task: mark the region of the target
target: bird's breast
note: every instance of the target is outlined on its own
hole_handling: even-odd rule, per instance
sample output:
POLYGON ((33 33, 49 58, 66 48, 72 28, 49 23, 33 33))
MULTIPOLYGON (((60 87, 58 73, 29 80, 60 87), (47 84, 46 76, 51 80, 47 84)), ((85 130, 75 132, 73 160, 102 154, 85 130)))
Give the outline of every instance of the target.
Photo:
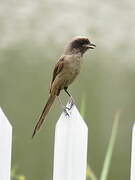
POLYGON ((77 56, 67 56, 65 60, 64 67, 62 73, 61 72, 60 78, 62 78, 64 82, 63 85, 64 87, 67 86, 72 83, 77 76, 79 74, 82 62, 82 58, 77 56))
POLYGON ((82 58, 74 55, 72 56, 71 56, 66 59, 65 68, 65 69, 71 73, 71 74, 75 75, 79 73, 80 71, 81 66, 82 62, 82 58))

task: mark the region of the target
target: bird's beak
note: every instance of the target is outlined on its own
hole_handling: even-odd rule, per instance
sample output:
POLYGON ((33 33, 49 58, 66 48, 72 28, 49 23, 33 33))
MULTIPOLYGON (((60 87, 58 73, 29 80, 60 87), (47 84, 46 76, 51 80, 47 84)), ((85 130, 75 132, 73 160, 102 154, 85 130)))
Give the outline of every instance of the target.
POLYGON ((93 49, 97 46, 93 43, 91 43, 86 45, 85 46, 85 47, 91 49, 93 49))

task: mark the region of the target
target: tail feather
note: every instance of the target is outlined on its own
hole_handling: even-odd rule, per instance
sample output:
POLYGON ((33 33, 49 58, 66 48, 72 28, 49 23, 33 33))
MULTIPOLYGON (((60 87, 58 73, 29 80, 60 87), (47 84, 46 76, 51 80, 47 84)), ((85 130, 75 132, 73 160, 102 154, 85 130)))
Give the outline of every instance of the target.
POLYGON ((36 133, 40 128, 44 121, 46 116, 50 109, 54 101, 56 96, 52 95, 49 96, 51 97, 49 97, 47 102, 45 106, 39 119, 34 129, 34 131, 32 135, 32 139, 36 133))

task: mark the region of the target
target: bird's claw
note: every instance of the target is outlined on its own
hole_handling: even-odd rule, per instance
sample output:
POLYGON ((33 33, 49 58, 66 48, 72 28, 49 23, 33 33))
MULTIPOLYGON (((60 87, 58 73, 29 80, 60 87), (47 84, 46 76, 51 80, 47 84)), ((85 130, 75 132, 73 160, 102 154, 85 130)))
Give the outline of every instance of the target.
POLYGON ((69 111, 69 108, 66 107, 62 110, 64 110, 65 115, 69 117, 70 116, 67 110, 68 109, 69 111))
POLYGON ((73 98, 72 96, 69 104, 70 104, 70 107, 68 108, 70 111, 75 103, 74 99, 73 98))
POLYGON ((72 96, 70 99, 69 106, 68 107, 63 105, 63 110, 65 114, 65 115, 69 117, 70 115, 68 111, 70 111, 75 103, 74 99, 73 98, 72 96))

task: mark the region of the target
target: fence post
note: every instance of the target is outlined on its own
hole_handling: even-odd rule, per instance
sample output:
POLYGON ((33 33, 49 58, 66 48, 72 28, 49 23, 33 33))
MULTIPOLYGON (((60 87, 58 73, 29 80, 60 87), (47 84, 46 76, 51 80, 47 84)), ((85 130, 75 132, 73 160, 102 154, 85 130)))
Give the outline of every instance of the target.
POLYGON ((12 135, 12 127, 5 115, 1 108, 0 109, 0 180, 10 180, 11 163, 11 151, 12 135))
POLYGON ((135 180, 135 123, 134 123, 132 131, 132 142, 131 155, 131 173, 130 180, 135 180))
MULTIPOLYGON (((64 112, 61 115, 56 125, 55 134, 55 138, 54 157, 54 165, 53 176, 53 180, 86 180, 86 175, 87 155, 87 147, 88 129, 80 114, 77 109, 75 105, 73 105, 72 109, 68 111, 68 112, 70 116, 66 116, 64 112)), ((67 107, 71 106, 68 103, 67 107)))

